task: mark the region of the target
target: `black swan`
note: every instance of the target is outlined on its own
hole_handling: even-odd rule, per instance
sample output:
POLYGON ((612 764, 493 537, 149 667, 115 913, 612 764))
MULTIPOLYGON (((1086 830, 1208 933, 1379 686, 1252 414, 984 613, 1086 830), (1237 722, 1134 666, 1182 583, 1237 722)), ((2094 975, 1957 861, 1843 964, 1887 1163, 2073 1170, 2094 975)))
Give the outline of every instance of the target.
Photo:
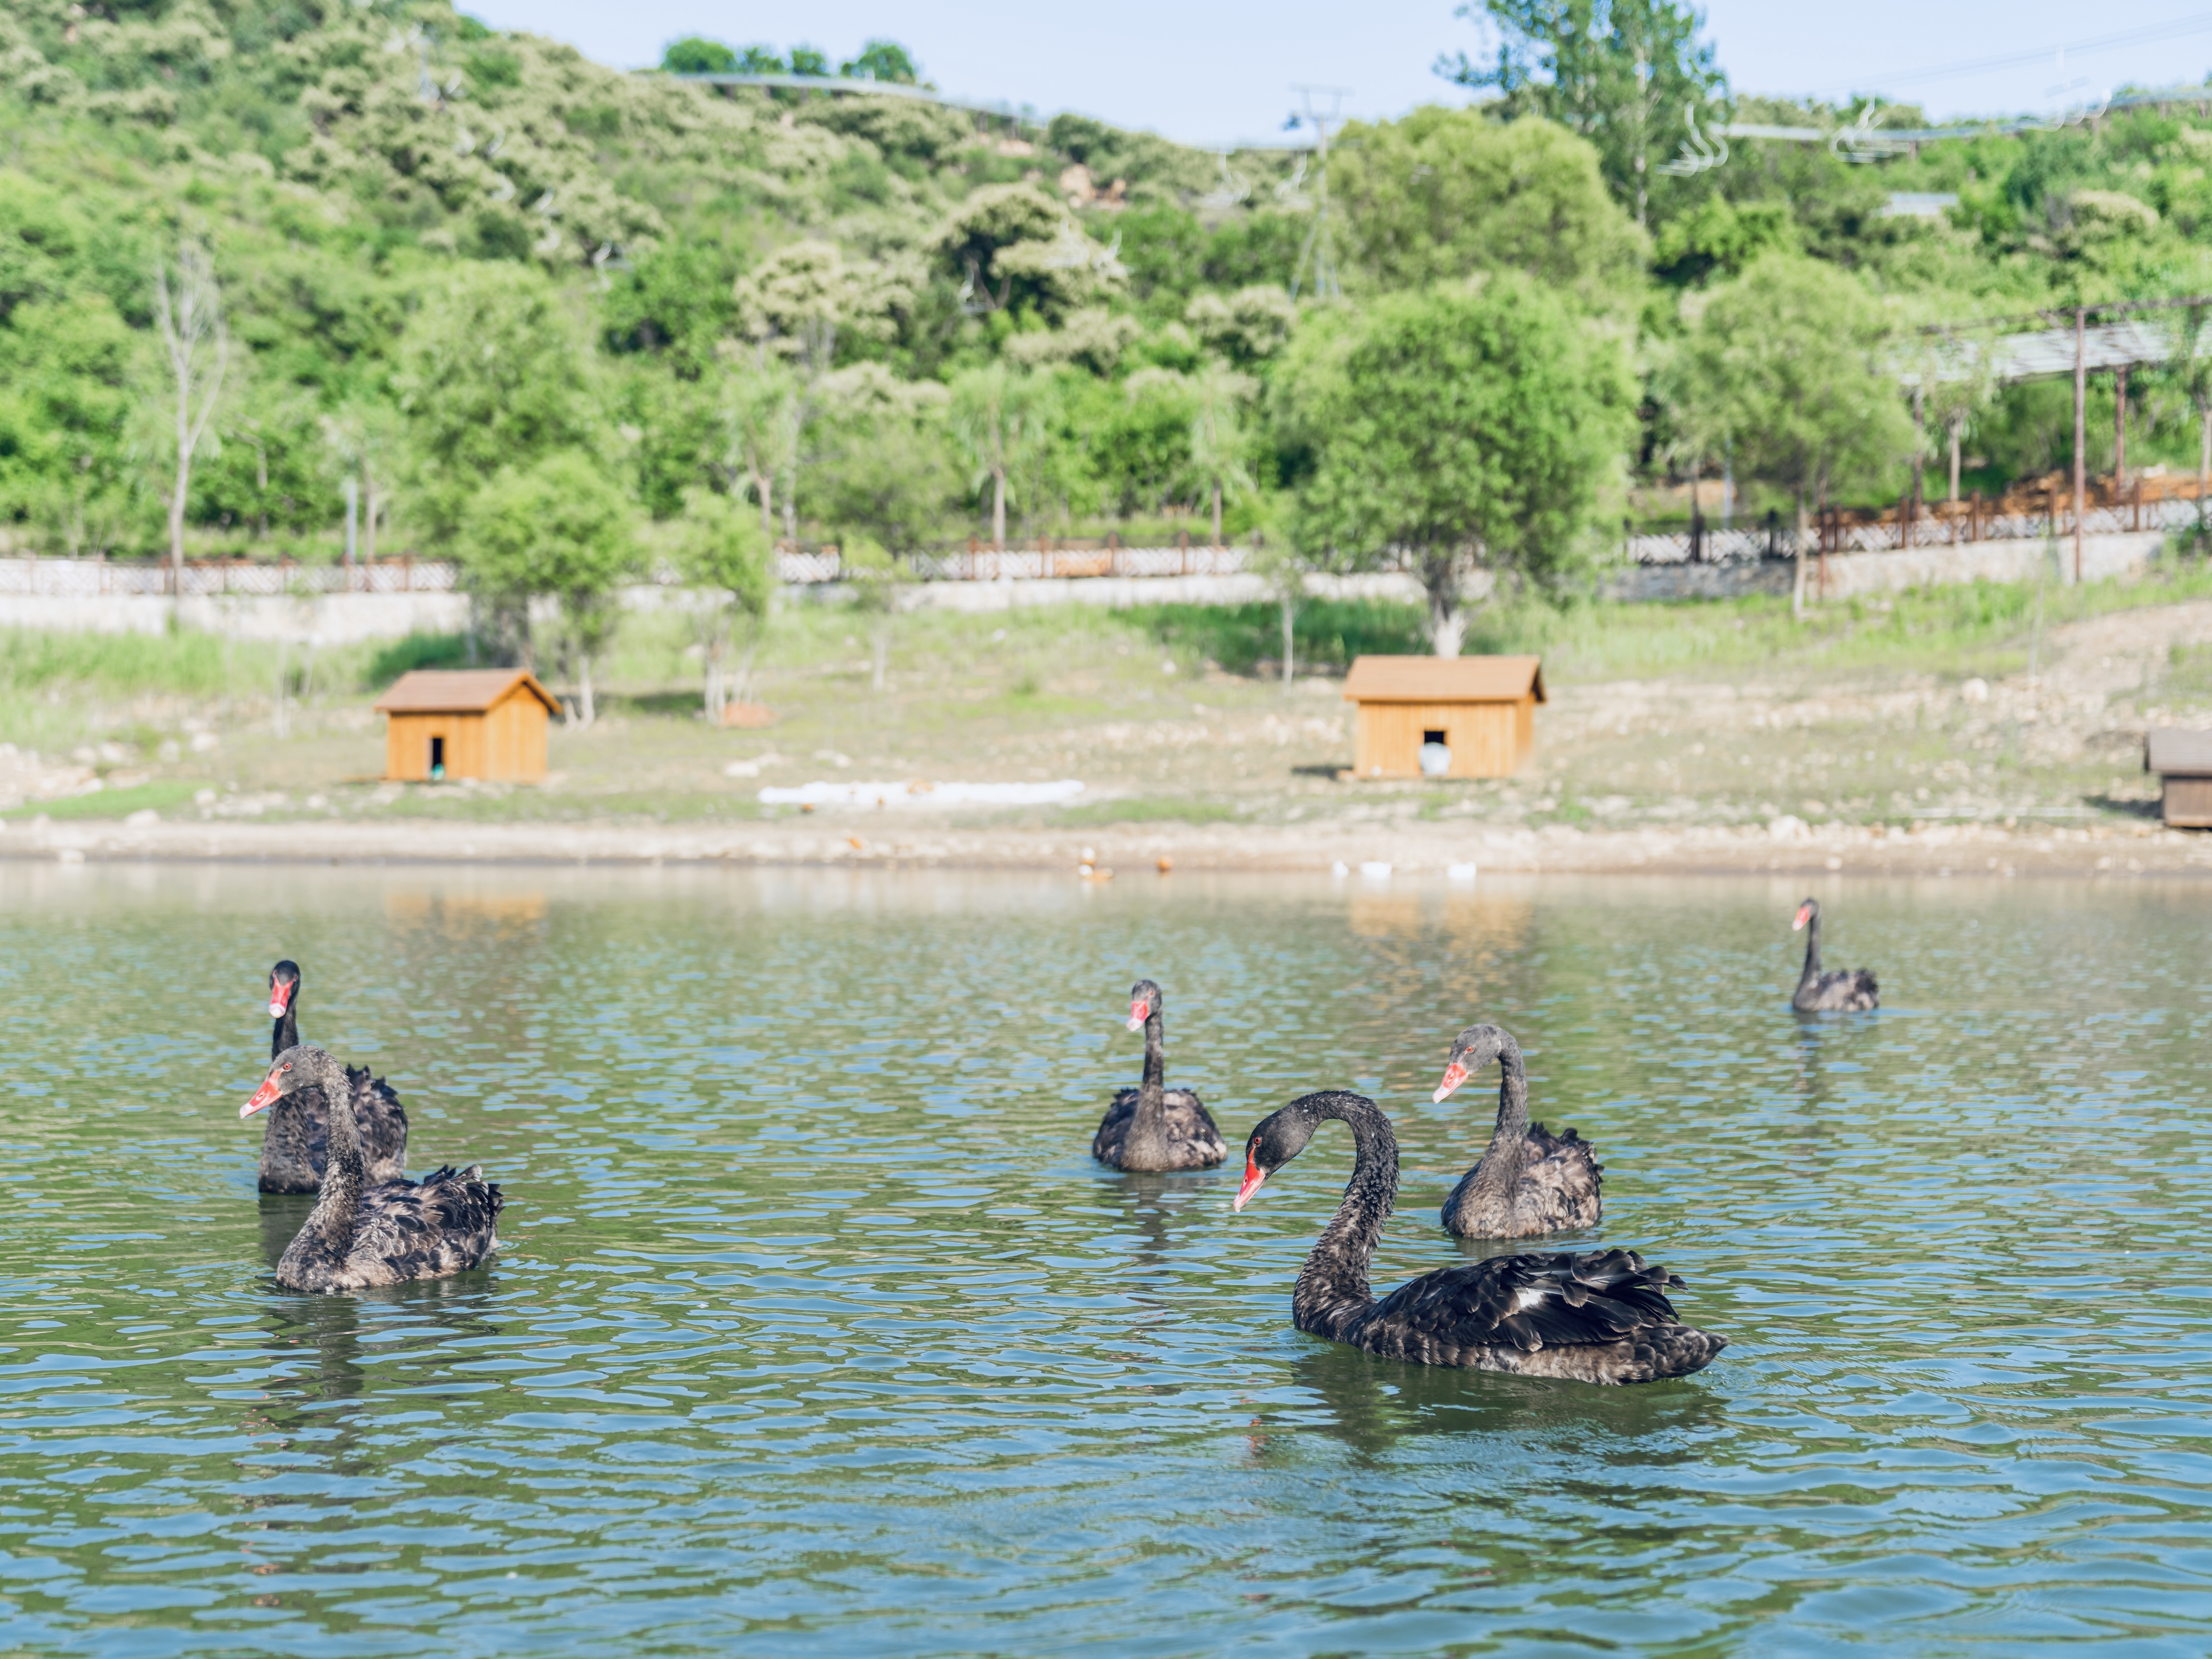
POLYGON ((1226 1155, 1226 1143, 1197 1095, 1188 1089, 1166 1089, 1164 1081, 1164 1018, 1162 994, 1156 982, 1142 979, 1132 988, 1128 1029, 1146 1033, 1146 1060, 1140 1087, 1119 1091, 1094 1136, 1093 1156, 1109 1166, 1127 1171, 1152 1172, 1205 1169, 1218 1165, 1226 1155))
POLYGON ((1331 1091, 1306 1095, 1262 1121, 1250 1133, 1245 1176, 1232 1207, 1241 1210, 1267 1176, 1300 1154, 1321 1121, 1345 1121, 1354 1136, 1355 1165, 1338 1212, 1319 1238, 1297 1277, 1292 1322, 1302 1331, 1401 1360, 1615 1384, 1686 1375, 1703 1368, 1725 1346, 1727 1340, 1680 1323, 1663 1291, 1684 1281, 1626 1249, 1497 1256, 1424 1274, 1377 1301, 1369 1287, 1369 1267, 1383 1223, 1392 1211, 1397 1186, 1397 1146, 1389 1121, 1372 1101, 1352 1092, 1331 1091))
POLYGON ((328 1103, 328 1164, 317 1203, 276 1266, 276 1279, 289 1289, 313 1291, 349 1290, 445 1277, 480 1265, 496 1246, 495 1221, 504 1203, 498 1187, 483 1182, 479 1167, 441 1170, 417 1183, 364 1188, 364 1163, 343 1067, 320 1048, 301 1044, 277 1057, 259 1089, 240 1109, 242 1119, 309 1085, 321 1088, 328 1103))
MULTIPOLYGON (((318 1190, 325 1163, 327 1106, 320 1088, 310 1086, 285 1096, 266 1121, 258 1186, 264 1194, 312 1194, 318 1190)), ((366 1161, 367 1178, 374 1185, 404 1181, 408 1118, 398 1097, 383 1079, 374 1077, 366 1067, 344 1067, 366 1161)), ((301 969, 289 959, 278 962, 271 970, 269 1013, 274 1021, 270 1060, 300 1045, 297 1017, 301 969)))
POLYGON ((1474 1073, 1495 1058, 1502 1070, 1498 1113, 1491 1141, 1480 1161, 1457 1182, 1441 1211, 1444 1230, 1456 1237, 1474 1238, 1522 1237, 1596 1224, 1601 1217, 1601 1167, 1572 1127, 1558 1138, 1528 1118, 1526 1075, 1521 1050, 1512 1036, 1494 1024, 1466 1027, 1455 1039, 1445 1071, 1432 1098, 1440 1103, 1474 1073))
POLYGON ((1820 962, 1820 908, 1817 900, 1808 897, 1802 902, 1793 922, 1793 930, 1808 929, 1808 945, 1802 976, 1791 1000, 1793 1009, 1801 1012, 1874 1010, 1880 1005, 1875 973, 1866 969, 1822 972, 1820 962))

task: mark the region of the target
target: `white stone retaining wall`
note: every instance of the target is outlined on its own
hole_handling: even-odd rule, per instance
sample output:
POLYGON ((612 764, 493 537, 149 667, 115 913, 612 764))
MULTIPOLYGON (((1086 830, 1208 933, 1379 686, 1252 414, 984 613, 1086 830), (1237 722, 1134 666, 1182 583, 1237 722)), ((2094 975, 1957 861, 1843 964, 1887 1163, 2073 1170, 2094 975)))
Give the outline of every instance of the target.
MULTIPOLYGON (((334 592, 314 595, 187 594, 180 607, 167 596, 147 593, 65 595, 0 592, 0 628, 159 635, 176 618, 187 627, 235 639, 331 645, 464 630, 469 623, 469 598, 457 592, 334 592)), ((1240 605, 1267 601, 1273 593, 1261 575, 1241 573, 1146 577, 1038 578, 914 583, 902 591, 903 609, 981 614, 1030 606, 1077 603, 1123 608, 1157 604, 1240 605)), ((2075 569, 2070 538, 1980 542, 1954 546, 1829 555, 1824 596, 1832 600, 1975 580, 2072 581, 2075 569)), ((1606 598, 1632 601, 1725 598, 1753 592, 1789 593, 1794 569, 1787 560, 1729 563, 1641 566, 1617 573, 1601 585, 1606 598)), ((2161 549, 2161 532, 2085 537, 2081 573, 2087 580, 2140 573, 2161 549)), ((1316 598, 1376 599, 1421 605, 1424 592, 1411 574, 1392 572, 1346 576, 1309 575, 1304 590, 1316 598)), ((696 608, 703 597, 682 588, 645 584, 624 591, 625 607, 635 611, 696 608)), ((835 581, 787 586, 787 604, 837 604, 850 600, 850 588, 835 581)), ((1487 599, 1494 586, 1489 572, 1475 572, 1464 591, 1471 603, 1487 599)), ((1823 594, 1817 559, 1807 562, 1807 599, 1816 605, 1823 594)))

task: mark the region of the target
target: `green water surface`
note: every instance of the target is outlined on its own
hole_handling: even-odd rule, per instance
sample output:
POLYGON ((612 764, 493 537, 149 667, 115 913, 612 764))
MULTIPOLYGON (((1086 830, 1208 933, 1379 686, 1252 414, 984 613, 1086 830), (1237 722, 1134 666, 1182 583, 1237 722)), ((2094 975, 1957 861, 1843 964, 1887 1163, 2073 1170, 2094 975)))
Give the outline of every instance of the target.
POLYGON ((1882 1012, 1802 1022, 1788 1012, 1797 885, 1750 880, 1406 884, 962 875, 0 866, 0 1652, 58 1655, 1939 1654, 2058 1649, 2179 1656, 2212 1649, 2212 1474, 2208 888, 2175 884, 1823 883, 1832 963, 1880 970, 1882 1012), (1591 1138, 1607 1169, 1602 1242, 1638 1247, 1689 1279, 1680 1310, 1734 1345, 1697 1377, 1626 1390, 1407 1367, 1318 1343, 1289 1328, 1290 1283, 1349 1170, 1349 1138, 1333 1125, 1239 1217, 1231 1173, 1129 1178, 1088 1159, 1097 1115, 1140 1064, 1125 993, 1141 974, 1166 988, 1170 1079, 1200 1089, 1231 1140, 1297 1091, 1346 1085, 1376 1096, 1398 1124, 1407 1180, 1375 1269, 1378 1288, 1462 1257, 1435 1210, 1487 1132, 1494 1080, 1428 1102, 1454 1028, 1496 1018, 1528 1047, 1536 1114, 1591 1138), (257 1127, 234 1114, 266 1063, 265 973, 280 954, 303 963, 302 1032, 391 1076, 411 1111, 410 1169, 479 1160, 509 1197, 495 1265, 458 1279, 346 1297, 289 1294, 269 1271, 307 1201, 256 1196, 257 1127))

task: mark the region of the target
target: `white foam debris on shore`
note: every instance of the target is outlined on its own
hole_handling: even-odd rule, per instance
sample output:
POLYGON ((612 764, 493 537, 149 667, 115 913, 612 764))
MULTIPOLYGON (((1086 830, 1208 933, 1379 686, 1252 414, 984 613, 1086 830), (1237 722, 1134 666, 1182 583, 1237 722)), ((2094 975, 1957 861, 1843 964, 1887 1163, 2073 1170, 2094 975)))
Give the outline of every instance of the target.
POLYGON ((1452 862, 1447 866, 1446 873, 1448 879, 1455 882, 1471 882, 1476 879, 1479 867, 1475 862, 1452 862))
POLYGON ((1388 880, 1392 873, 1393 866, 1389 861, 1369 860, 1361 862, 1359 872, 1363 878, 1372 880, 1388 880))
POLYGON ((793 787, 764 787, 758 792, 757 800, 763 805, 836 805, 862 807, 1055 805, 1071 801, 1086 788, 1081 781, 1065 780, 1045 782, 936 782, 912 780, 891 782, 813 782, 793 787))

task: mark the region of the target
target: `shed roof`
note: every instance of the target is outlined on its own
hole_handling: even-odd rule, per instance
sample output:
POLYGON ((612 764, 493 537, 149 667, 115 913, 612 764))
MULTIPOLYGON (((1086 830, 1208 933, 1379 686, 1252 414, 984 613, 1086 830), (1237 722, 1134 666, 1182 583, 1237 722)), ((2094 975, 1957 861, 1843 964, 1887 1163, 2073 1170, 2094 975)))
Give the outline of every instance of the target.
POLYGON ((402 676, 374 706, 377 712, 417 714, 485 713, 503 702, 519 688, 537 698, 550 713, 559 712, 559 702, 527 670, 517 668, 459 671, 412 671, 402 676))
POLYGON ((1354 660, 1342 691, 1346 700, 1364 702, 1510 702, 1533 692, 1535 702, 1546 702, 1539 657, 1490 655, 1449 658, 1364 655, 1354 660))
POLYGON ((2212 775, 2212 732, 2175 729, 2154 729, 2148 733, 2146 769, 2158 774, 2194 776, 2212 775))

